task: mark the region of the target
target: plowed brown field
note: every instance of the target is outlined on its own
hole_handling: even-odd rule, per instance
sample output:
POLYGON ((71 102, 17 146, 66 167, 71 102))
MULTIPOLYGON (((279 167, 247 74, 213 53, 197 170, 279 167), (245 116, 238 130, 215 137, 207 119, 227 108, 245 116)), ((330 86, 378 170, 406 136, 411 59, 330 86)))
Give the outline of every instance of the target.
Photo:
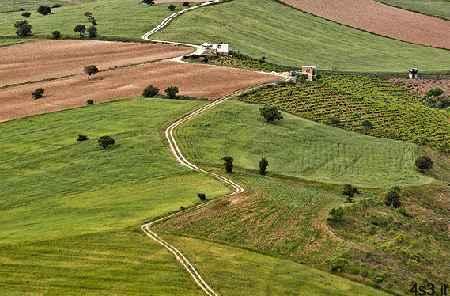
POLYGON ((350 26, 393 38, 417 44, 421 44, 450 49, 450 21, 446 21, 441 19, 432 17, 385 5, 373 0, 282 0, 282 1, 303 11, 350 26))
MULTIPOLYGON (((120 54, 121 58, 117 60, 119 64, 126 64, 131 61, 135 63, 142 60, 143 64, 131 66, 115 68, 116 64, 109 58, 109 54, 105 52, 96 59, 89 60, 94 64, 106 66, 111 69, 102 71, 94 79, 88 79, 85 74, 76 74, 81 72, 80 65, 85 65, 84 54, 75 59, 71 59, 69 65, 66 70, 63 62, 59 62, 58 56, 52 57, 52 66, 46 65, 45 59, 49 58, 48 54, 37 53, 37 57, 30 60, 36 65, 44 65, 41 72, 32 71, 28 73, 17 67, 1 74, 0 81, 5 77, 11 81, 23 82, 38 78, 76 73, 67 77, 63 77, 50 81, 43 81, 0 88, 0 122, 22 117, 67 109, 85 105, 87 99, 93 99, 98 102, 108 101, 117 98, 131 97, 141 95, 143 89, 150 84, 157 86, 162 90, 171 85, 178 86, 180 90, 180 95, 213 99, 222 97, 238 90, 280 79, 272 75, 237 69, 197 64, 185 64, 167 61, 156 61, 152 63, 146 63, 151 56, 143 57, 136 57, 134 51, 130 50, 127 54, 120 54), (31 95, 33 90, 41 87, 45 89, 45 97, 38 100, 32 100, 31 95)), ((156 46, 158 58, 165 55, 172 57, 174 48, 169 45, 165 51, 163 45, 146 45, 151 47, 156 46)), ((178 51, 181 49, 181 54, 191 51, 191 49, 174 47, 178 51)), ((67 52, 61 58, 66 61, 71 52, 67 52)), ((4 58, 2 48, 0 54, 5 61, 9 59, 4 58)), ((55 42, 56 46, 59 47, 59 42, 55 42)), ((49 41, 44 41, 50 46, 49 41)))

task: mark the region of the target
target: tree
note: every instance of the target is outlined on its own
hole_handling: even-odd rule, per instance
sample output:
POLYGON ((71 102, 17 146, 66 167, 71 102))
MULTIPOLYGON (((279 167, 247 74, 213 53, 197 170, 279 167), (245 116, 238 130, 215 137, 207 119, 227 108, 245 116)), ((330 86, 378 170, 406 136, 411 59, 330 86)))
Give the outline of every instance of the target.
POLYGON ((92 99, 88 99, 86 102, 87 105, 94 105, 94 100, 92 99))
POLYGON ((200 201, 205 202, 207 199, 207 197, 205 193, 198 193, 197 195, 200 200, 200 201))
POLYGON ((261 176, 262 174, 264 177, 267 173, 267 168, 269 164, 267 160, 268 159, 262 158, 259 163, 259 172, 261 176))
POLYGON ((28 21, 24 20, 20 21, 17 21, 14 26, 16 29, 16 33, 18 37, 22 37, 31 36, 32 34, 32 25, 29 24, 28 21))
POLYGON ((93 26, 90 26, 87 30, 89 38, 96 38, 97 36, 97 30, 96 26, 92 25, 93 26))
POLYGON ((362 125, 364 133, 366 133, 370 130, 373 129, 373 124, 368 120, 364 120, 362 123, 362 125))
POLYGON ((176 10, 176 6, 172 4, 168 6, 168 9, 171 11, 175 11, 176 10))
POLYGON ((267 123, 273 123, 274 121, 283 119, 283 117, 281 111, 279 111, 277 107, 273 106, 269 106, 267 105, 261 108, 260 109, 260 113, 267 123))
POLYGON ((152 85, 148 85, 144 90, 142 95, 147 98, 154 97, 158 95, 160 90, 160 89, 152 85))
POLYGON ((80 38, 84 37, 84 36, 86 32, 86 26, 84 25, 79 24, 75 26, 74 31, 75 32, 80 34, 80 38))
POLYGON ((385 205, 389 207, 399 208, 401 206, 400 197, 400 188, 398 187, 394 187, 390 189, 390 191, 386 194, 385 201, 385 205))
POLYGON ((53 31, 52 34, 52 38, 56 40, 61 38, 61 34, 60 31, 53 31))
POLYGON ((37 88, 39 89, 35 89, 32 93, 32 98, 35 100, 42 98, 44 95, 44 89, 42 88, 37 88))
POLYGON ((183 2, 182 6, 183 5, 185 7, 189 7, 190 6, 190 2, 183 2))
POLYGON ((230 156, 226 156, 221 159, 225 162, 224 163, 225 171, 230 174, 233 172, 233 158, 230 156))
POLYGON ((86 141, 89 139, 88 136, 80 134, 79 136, 78 134, 77 141, 77 142, 81 142, 86 141))
POLYGON ((24 12, 20 15, 23 17, 28 18, 31 16, 31 13, 29 12, 24 12))
POLYGON ((343 221, 344 220, 343 215, 344 217, 344 212, 343 208, 339 207, 340 208, 333 208, 329 213, 329 215, 328 220, 334 222, 338 223, 343 221))
POLYGON ((51 11, 51 7, 43 5, 42 5, 38 7, 37 12, 40 13, 40 14, 45 16, 46 15, 51 14, 52 10, 51 11))
POLYGON ((89 65, 84 68, 84 73, 88 75, 88 79, 89 78, 93 75, 97 74, 99 71, 99 70, 96 65, 89 65))
POLYGON ((355 194, 359 194, 359 190, 355 187, 350 184, 345 184, 343 190, 343 195, 347 196, 351 198, 353 198, 355 194))
POLYGON ((178 92, 179 94, 179 88, 175 86, 171 86, 169 87, 165 90, 165 92, 166 94, 169 99, 176 99, 177 97, 178 92))
POLYGON ((110 147, 114 145, 115 144, 115 140, 111 137, 109 136, 103 136, 99 138, 98 141, 100 147, 105 150, 110 147))
POLYGON ((432 88, 427 92, 426 96, 429 97, 437 97, 441 96, 444 92, 441 88, 437 87, 436 88, 432 88))
POLYGON ((143 3, 149 5, 154 5, 155 4, 154 0, 142 0, 143 3))
POLYGON ((416 159, 415 164, 418 170, 423 173, 433 168, 433 162, 431 158, 427 156, 422 156, 416 159))

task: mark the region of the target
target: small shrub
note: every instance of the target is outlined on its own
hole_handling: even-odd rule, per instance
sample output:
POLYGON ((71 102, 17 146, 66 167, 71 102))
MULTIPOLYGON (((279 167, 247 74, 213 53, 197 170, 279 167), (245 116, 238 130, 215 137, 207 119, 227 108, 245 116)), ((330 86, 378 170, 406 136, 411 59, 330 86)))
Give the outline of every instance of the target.
POLYGON ((168 6, 168 9, 171 11, 175 11, 176 10, 176 6, 172 4, 168 6))
POLYGON ((415 160, 415 162, 416 168, 421 172, 425 172, 433 168, 433 162, 431 158, 427 156, 422 156, 415 160))
POLYGON ((276 121, 276 120, 280 120, 283 119, 282 113, 280 112, 278 108, 274 106, 269 106, 267 105, 259 109, 261 115, 267 123, 272 123, 276 121))
POLYGON ((29 24, 28 21, 24 20, 20 21, 17 21, 14 25, 14 26, 16 29, 16 35, 19 37, 24 37, 31 36, 32 34, 32 25, 29 24))
POLYGON ((335 127, 339 127, 341 125, 341 121, 336 117, 330 117, 328 120, 328 124, 335 127))
POLYGON ((345 268, 348 266, 348 262, 346 259, 342 258, 334 258, 330 263, 330 271, 333 272, 344 272, 345 268))
POLYGON ((207 199, 207 197, 205 193, 198 193, 197 195, 200 200, 200 201, 205 202, 207 199))
POLYGON ((347 196, 351 198, 354 197, 355 194, 359 194, 359 190, 355 187, 350 184, 345 184, 343 190, 343 195, 347 196))
POLYGON ((231 174, 233 171, 233 158, 230 156, 226 156, 221 159, 225 162, 224 163, 225 171, 229 174, 231 174))
POLYGON ((165 92, 168 98, 171 99, 176 99, 179 92, 179 88, 175 86, 171 86, 166 89, 165 88, 165 92))
POLYGON ((437 97, 441 96, 444 92, 441 88, 437 87, 435 88, 433 88, 428 91, 426 95, 428 97, 437 97))
POLYGON ((389 207, 398 208, 401 206, 400 197, 400 188, 398 187, 394 187, 386 194, 385 201, 385 205, 389 207))
POLYGON ((35 100, 42 98, 44 95, 44 89, 42 88, 37 88, 39 89, 35 89, 32 93, 32 98, 35 100))
POLYGON ((38 7, 37 12, 40 13, 40 14, 45 16, 46 15, 51 14, 52 10, 51 11, 51 7, 43 5, 42 5, 38 7))
POLYGON ((95 25, 91 25, 93 26, 90 26, 87 30, 89 38, 96 38, 97 36, 97 29, 95 25))
POLYGON ((364 133, 366 133, 371 130, 373 129, 373 125, 369 120, 365 120, 362 122, 362 126, 364 133))
POLYGON ((24 12, 20 15, 23 17, 28 18, 31 16, 31 13, 29 12, 24 12))
POLYGON ((259 171, 260 175, 265 176, 267 173, 267 168, 269 164, 269 163, 266 158, 262 158, 259 163, 259 171))
POLYGON ((98 141, 100 147, 105 150, 110 147, 114 145, 115 144, 115 140, 111 137, 109 136, 103 136, 99 138, 98 141))
POLYGON ((97 74, 99 71, 99 70, 96 65, 89 65, 84 68, 84 73, 88 75, 89 78, 93 75, 97 74))
POLYGON ((79 24, 75 26, 73 31, 80 34, 80 38, 84 37, 86 32, 86 26, 84 25, 79 24))
POLYGON ((52 10, 54 8, 59 8, 63 6, 60 4, 53 4, 55 5, 51 6, 52 10))
POLYGON ((77 141, 77 142, 81 142, 86 141, 89 139, 88 136, 80 134, 79 136, 78 134, 77 141))
POLYGON ((142 0, 143 3, 149 5, 154 5, 155 4, 154 0, 142 0))
POLYGON ((146 87, 143 92, 143 97, 149 98, 157 96, 159 93, 160 89, 152 85, 150 85, 146 87))
POLYGON ((344 219, 344 212, 343 208, 339 207, 340 208, 334 208, 330 210, 328 220, 332 222, 339 223, 343 221, 344 219))
POLYGON ((60 31, 53 31, 52 34, 52 38, 55 40, 57 40, 61 38, 61 34, 60 31))
POLYGON ((182 6, 183 5, 185 7, 189 7, 190 5, 190 3, 188 2, 183 2, 182 6))
POLYGON ((93 99, 88 99, 86 102, 87 105, 94 105, 94 103, 95 103, 93 99))

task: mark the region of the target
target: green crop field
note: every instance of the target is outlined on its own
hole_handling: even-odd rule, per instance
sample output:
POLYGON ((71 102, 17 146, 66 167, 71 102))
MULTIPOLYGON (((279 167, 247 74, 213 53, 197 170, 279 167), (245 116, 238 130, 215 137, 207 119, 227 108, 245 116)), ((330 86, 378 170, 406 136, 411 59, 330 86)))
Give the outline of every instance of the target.
POLYGON ((330 22, 298 11, 271 0, 238 0, 193 11, 176 20, 162 32, 155 35, 157 39, 196 43, 224 41, 230 43, 234 49, 257 58, 267 56, 267 61, 285 65, 291 65, 298 66, 306 64, 316 64, 322 69, 329 69, 363 71, 393 71, 404 72, 412 66, 417 66, 423 71, 450 70, 450 52, 442 50, 413 45, 373 35, 330 22))
POLYGON ((212 198, 227 193, 228 189, 213 179, 190 171, 176 164, 162 139, 161 130, 166 123, 204 103, 191 101, 170 101, 156 99, 152 101, 136 100, 105 104, 9 122, 0 125, 1 138, 0 143, 0 179, 0 222, 2 226, 0 232, 0 285, 2 292, 8 291, 7 295, 22 295, 27 292, 34 292, 30 295, 79 295, 85 293, 99 295, 123 294, 144 295, 198 295, 198 290, 190 278, 167 252, 141 233, 139 227, 144 221, 195 203, 198 191, 204 191, 212 198), (99 149, 96 138, 103 135, 111 135, 118 142, 112 149, 105 151, 99 149), (76 143, 77 134, 89 135, 90 141, 76 143))
POLYGON ((421 176, 414 170, 414 161, 418 154, 417 146, 392 140, 380 139, 361 135, 336 128, 332 128, 293 116, 284 113, 285 119, 276 124, 267 124, 260 119, 258 106, 235 101, 224 104, 202 116, 202 120, 190 122, 178 133, 183 149, 194 162, 220 165, 222 157, 229 155, 234 157, 236 166, 248 169, 256 170, 260 159, 264 156, 271 162, 270 169, 274 173, 333 183, 351 183, 368 187, 380 187, 396 185, 423 184, 430 182, 429 178, 421 176))
POLYGON ((348 75, 323 75, 318 82, 306 83, 295 85, 288 84, 280 86, 273 86, 242 96, 242 100, 253 103, 275 105, 283 110, 306 118, 325 123, 335 120, 335 125, 351 130, 363 132, 362 123, 367 119, 374 127, 365 131, 369 134, 378 137, 384 137, 413 142, 422 145, 428 145, 443 151, 450 151, 450 126, 448 113, 443 110, 433 109, 422 104, 419 98, 415 98, 403 88, 393 85, 389 82, 378 78, 372 78, 364 76, 348 75))
POLYGON ((26 10, 35 11, 41 5, 45 5, 52 6, 59 5, 64 6, 96 1, 97 0, 2 0, 0 4, 0 13, 8 12, 12 12, 21 10, 26 10))
POLYGON ((411 10, 417 12, 423 13, 429 15, 441 17, 450 20, 450 0, 429 0, 425 1, 421 0, 377 0, 380 2, 390 5, 405 9, 411 10))
MULTIPOLYGON (((74 27, 78 24, 90 25, 86 17, 84 16, 85 12, 92 12, 98 23, 97 27, 99 35, 109 37, 121 37, 134 39, 138 39, 146 32, 150 30, 171 13, 168 9, 166 5, 148 6, 134 0, 97 0, 94 2, 87 2, 82 4, 65 6, 55 9, 52 15, 43 16, 32 10, 32 16, 27 19, 33 27, 33 34, 36 36, 49 36, 53 31, 58 30, 64 35, 70 37, 79 37, 78 33, 73 32, 74 27)), ((23 19, 20 12, 2 14, 0 21, 0 35, 10 36, 15 35, 15 30, 14 25, 15 21, 23 19)))

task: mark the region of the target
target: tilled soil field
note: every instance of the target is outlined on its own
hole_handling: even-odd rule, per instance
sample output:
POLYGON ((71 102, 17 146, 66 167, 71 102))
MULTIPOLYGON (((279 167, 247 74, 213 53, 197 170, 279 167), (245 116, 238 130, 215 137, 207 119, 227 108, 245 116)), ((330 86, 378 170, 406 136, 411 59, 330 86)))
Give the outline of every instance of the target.
POLYGON ((417 44, 421 44, 450 49, 450 21, 446 21, 441 19, 420 14, 388 6, 372 0, 281 0, 285 3, 295 7, 303 11, 350 26, 385 36, 417 44))
MULTIPOLYGON (((252 86, 278 80, 278 77, 266 74, 231 68, 197 64, 186 64, 168 61, 159 61, 152 63, 145 63, 133 66, 114 68, 99 73, 95 77, 90 79, 84 74, 79 74, 50 81, 44 81, 0 88, 0 122, 28 116, 58 111, 85 105, 87 100, 91 99, 100 102, 121 98, 132 97, 141 95, 144 88, 150 84, 157 86, 162 90, 172 85, 180 88, 180 95, 201 98, 215 99, 252 86), (32 100, 31 93, 38 88, 45 88, 45 96, 38 100, 32 100)), ((21 77, 11 77, 11 79, 18 79, 21 77)))
POLYGON ((83 73, 84 66, 95 64, 101 70, 128 65, 155 61, 163 59, 171 58, 192 52, 193 48, 160 44, 151 44, 118 42, 70 40, 62 40, 60 41, 45 41, 29 42, 19 45, 0 48, 0 87, 10 85, 37 81, 83 73))
POLYGON ((403 85, 407 87, 411 91, 420 95, 421 96, 425 96, 428 91, 433 88, 441 88, 448 97, 450 94, 450 79, 421 79, 415 80, 395 78, 396 79, 391 79, 392 82, 399 85, 403 85))

